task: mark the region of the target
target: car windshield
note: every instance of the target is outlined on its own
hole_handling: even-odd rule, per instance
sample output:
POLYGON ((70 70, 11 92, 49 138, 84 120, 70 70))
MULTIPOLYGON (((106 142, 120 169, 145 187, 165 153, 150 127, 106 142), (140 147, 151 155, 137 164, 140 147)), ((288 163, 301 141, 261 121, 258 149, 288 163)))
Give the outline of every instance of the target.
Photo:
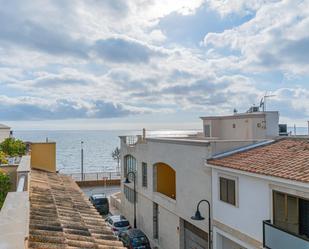
POLYGON ((106 202, 108 202, 106 198, 100 198, 98 199, 94 199, 94 203, 97 205, 103 205, 108 203, 106 202))
POLYGON ((114 223, 114 226, 117 227, 125 227, 129 226, 129 222, 125 220, 121 221, 118 221, 114 223))
POLYGON ((140 236, 142 237, 136 237, 132 239, 132 244, 134 247, 148 244, 148 239, 144 236, 140 236))

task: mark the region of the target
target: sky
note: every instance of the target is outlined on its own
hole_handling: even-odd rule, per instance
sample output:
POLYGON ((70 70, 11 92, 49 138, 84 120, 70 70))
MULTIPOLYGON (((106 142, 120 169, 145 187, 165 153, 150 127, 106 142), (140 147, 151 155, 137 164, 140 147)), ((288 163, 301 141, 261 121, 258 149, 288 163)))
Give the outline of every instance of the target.
POLYGON ((258 105, 265 94, 275 95, 267 100, 267 109, 280 111, 281 122, 305 127, 309 113, 309 1, 287 0, 152 0, 0 0, 0 121, 18 130, 39 129, 143 129, 194 129, 201 128, 200 116, 232 114, 235 107, 240 112, 244 112, 253 104, 258 105))

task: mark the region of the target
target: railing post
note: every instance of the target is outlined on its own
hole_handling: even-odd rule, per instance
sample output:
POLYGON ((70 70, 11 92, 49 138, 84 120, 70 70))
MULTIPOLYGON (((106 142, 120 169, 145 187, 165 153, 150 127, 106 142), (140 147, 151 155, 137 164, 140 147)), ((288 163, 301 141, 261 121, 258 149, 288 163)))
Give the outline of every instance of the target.
POLYGON ((112 179, 111 176, 111 172, 109 172, 109 179, 111 180, 112 179))

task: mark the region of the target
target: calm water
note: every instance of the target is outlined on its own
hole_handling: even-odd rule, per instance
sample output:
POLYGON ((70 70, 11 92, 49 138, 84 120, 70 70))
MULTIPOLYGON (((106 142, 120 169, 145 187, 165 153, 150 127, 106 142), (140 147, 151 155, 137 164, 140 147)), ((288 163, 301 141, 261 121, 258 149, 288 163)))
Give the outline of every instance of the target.
MULTIPOLYGON (((25 141, 34 141, 41 142, 46 140, 46 138, 57 143, 57 167, 60 171, 68 173, 76 173, 80 172, 81 158, 81 141, 84 141, 84 171, 87 172, 115 171, 117 166, 117 162, 113 160, 111 154, 114 149, 121 144, 118 136, 123 135, 133 135, 140 134, 140 131, 14 131, 14 136, 25 141)), ((196 130, 184 131, 177 131, 147 131, 147 136, 174 136, 187 134, 196 132, 196 130)), ((297 135, 307 134, 308 129, 299 127, 297 130, 297 135)), ((289 128, 288 130, 293 132, 294 128, 289 128)))
MULTIPOLYGON (((142 133, 137 131, 14 131, 14 136, 25 141, 44 142, 47 138, 51 141, 55 141, 57 150, 57 167, 61 172, 68 173, 76 173, 80 172, 81 158, 81 141, 84 141, 84 171, 87 172, 115 171, 117 166, 117 161, 114 161, 111 155, 112 151, 121 144, 118 136, 123 135, 133 135, 142 133)), ((181 135, 196 132, 194 131, 154 131, 146 133, 149 135, 156 136, 181 135)))

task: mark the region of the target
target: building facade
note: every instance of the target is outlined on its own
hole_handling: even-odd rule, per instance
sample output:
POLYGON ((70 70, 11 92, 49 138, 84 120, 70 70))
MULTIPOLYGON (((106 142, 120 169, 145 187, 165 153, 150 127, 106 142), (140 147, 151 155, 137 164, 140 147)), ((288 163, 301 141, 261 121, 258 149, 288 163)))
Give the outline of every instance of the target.
MULTIPOLYGON (((256 133, 248 139, 247 137, 242 135, 237 138, 228 138, 219 133, 217 137, 205 136, 205 131, 203 135, 199 134, 194 136, 169 138, 148 138, 140 135, 137 139, 130 137, 121 137, 121 162, 122 176, 125 178, 129 172, 135 172, 136 193, 136 215, 137 227, 144 231, 151 240, 153 245, 161 249, 190 248, 208 248, 208 214, 207 205, 201 204, 200 210, 206 220, 196 221, 191 219, 196 210, 197 204, 200 200, 205 199, 212 203, 212 182, 211 168, 205 167, 205 160, 214 155, 260 142, 266 139, 266 133, 256 133)), ((134 175, 129 173, 128 177, 131 183, 122 183, 122 212, 133 225, 134 217, 134 175)), ((230 127, 235 132, 241 134, 242 125, 232 126, 239 118, 235 118, 230 127)), ((278 122, 260 129, 272 129, 276 125, 278 134, 278 122)), ((252 114, 244 114, 248 121, 252 123, 252 114)), ((233 115, 226 118, 233 121, 233 115)), ((203 118, 204 128, 206 118, 203 118)))
POLYGON ((309 147, 308 138, 287 138, 278 140, 241 152, 237 151, 229 155, 218 156, 208 161, 207 167, 212 170, 213 237, 214 248, 221 249, 255 249, 259 248, 280 249, 290 249, 294 248, 301 249, 309 248, 309 170, 308 163, 309 155, 307 151, 309 147))
POLYGON ((11 128, 5 125, 1 124, 0 125, 0 143, 4 141, 5 139, 10 137, 11 132, 11 128))

